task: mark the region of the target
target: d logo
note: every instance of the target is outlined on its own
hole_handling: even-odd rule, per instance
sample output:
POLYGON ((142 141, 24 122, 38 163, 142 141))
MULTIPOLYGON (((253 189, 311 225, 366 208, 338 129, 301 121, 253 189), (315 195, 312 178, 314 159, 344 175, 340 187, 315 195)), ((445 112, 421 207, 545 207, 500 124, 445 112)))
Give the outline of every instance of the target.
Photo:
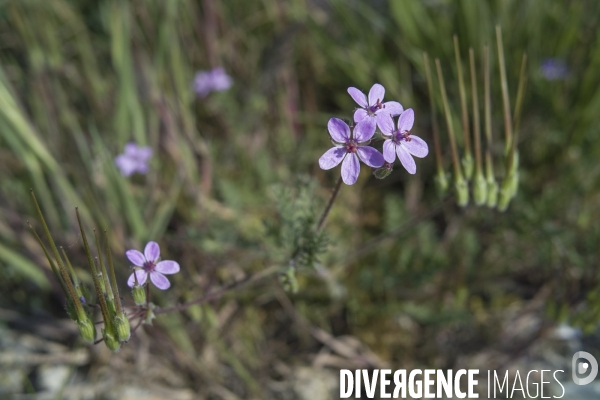
POLYGON ((590 383, 594 380, 598 373, 598 364, 596 359, 589 353, 583 351, 579 351, 573 355, 572 362, 572 374, 574 383, 578 385, 586 385, 590 383), (587 377, 583 378, 578 377, 578 373, 580 375, 584 374, 589 371, 589 375, 587 377), (582 361, 578 363, 578 359, 585 359, 587 362, 582 361))

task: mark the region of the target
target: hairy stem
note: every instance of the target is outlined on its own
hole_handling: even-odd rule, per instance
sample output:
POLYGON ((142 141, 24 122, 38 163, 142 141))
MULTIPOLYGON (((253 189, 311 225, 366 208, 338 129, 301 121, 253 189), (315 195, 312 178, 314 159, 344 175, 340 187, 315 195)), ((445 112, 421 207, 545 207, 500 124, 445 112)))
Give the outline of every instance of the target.
POLYGON ((341 176, 340 176, 334 188, 331 196, 327 204, 322 213, 316 228, 317 232, 320 232, 324 224, 333 204, 337 197, 342 184, 342 180, 341 176))

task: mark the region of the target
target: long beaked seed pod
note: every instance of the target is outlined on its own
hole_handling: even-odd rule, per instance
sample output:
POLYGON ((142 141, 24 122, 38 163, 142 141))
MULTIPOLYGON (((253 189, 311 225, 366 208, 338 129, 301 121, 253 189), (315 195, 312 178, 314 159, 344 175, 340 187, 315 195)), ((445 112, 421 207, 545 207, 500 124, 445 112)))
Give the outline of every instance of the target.
POLYGON ((474 148, 475 156, 475 167, 473 183, 473 195, 475 204, 479 206, 485 204, 488 194, 488 187, 483 173, 481 151, 481 142, 480 121, 478 95, 476 70, 475 65, 475 58, 474 51, 471 47, 469 50, 469 55, 471 79, 472 95, 473 119, 474 148))
POLYGON ((447 127, 449 135, 452 153, 453 164, 454 168, 455 190, 457 197, 457 203, 462 207, 467 206, 469 201, 469 194, 467 182, 464 178, 459 161, 458 152, 454 135, 452 118, 448 102, 443 75, 441 69, 440 61, 436 58, 435 62, 438 75, 444 108, 444 112, 446 117, 447 127))
POLYGON ((114 321, 116 331, 119 341, 124 342, 129 341, 131 334, 130 321, 125 314, 121 302, 116 277, 112 256, 107 233, 105 229, 104 234, 105 238, 105 252, 109 268, 110 277, 112 289, 114 293, 114 302, 116 314, 114 321))
POLYGON ((459 42, 456 33, 453 37, 455 54, 455 58, 459 84, 459 92, 461 107, 461 121, 463 132, 464 148, 464 155, 461 161, 465 174, 466 180, 470 180, 473 173, 473 162, 470 139, 470 132, 467 102, 467 98, 460 55, 459 42))
POLYGON ((431 110, 431 120, 434 142, 437 171, 435 179, 436 190, 440 198, 444 197, 448 190, 449 186, 447 174, 444 170, 443 165, 439 135, 439 128, 436 113, 433 85, 433 81, 430 68, 428 55, 425 51, 423 55, 425 71, 431 110))
POLYGON ((107 347, 113 351, 117 351, 120 347, 120 344, 115 333, 112 319, 110 313, 102 288, 99 275, 95 265, 93 257, 91 253, 85 232, 82 225, 78 209, 76 207, 76 214, 85 251, 87 257, 93 280, 104 323, 104 329, 102 329, 104 342, 107 347))
POLYGON ((484 63, 484 94, 485 116, 486 151, 485 152, 485 162, 487 189, 487 206, 491 208, 496 208, 498 197, 498 184, 495 177, 493 160, 491 151, 492 141, 491 103, 491 90, 490 79, 489 56, 489 47, 486 45, 483 50, 484 56, 483 65, 484 63))

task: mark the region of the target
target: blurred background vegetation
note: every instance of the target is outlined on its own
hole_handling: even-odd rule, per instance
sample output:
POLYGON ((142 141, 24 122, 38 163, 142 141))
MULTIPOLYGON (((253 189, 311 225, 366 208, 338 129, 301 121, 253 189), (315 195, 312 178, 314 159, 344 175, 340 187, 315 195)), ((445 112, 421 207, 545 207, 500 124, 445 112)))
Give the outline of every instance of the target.
MULTIPOLYGON (((83 347, 86 361, 70 364, 61 397, 76 385, 134 381, 136 387, 180 391, 196 398, 303 398, 302 390, 319 386, 305 367, 327 367, 335 374, 338 367, 452 367, 479 354, 490 368, 500 368, 521 357, 555 325, 565 323, 594 336, 600 311, 599 285, 600 199, 600 73, 600 3, 596 1, 501 0, 491 1, 445 0, 295 0, 229 1, 5 0, 0 5, 0 326, 4 331, 46 339, 70 354, 83 347), (182 267, 170 290, 152 297, 161 307, 188 300, 269 267, 286 265, 291 255, 288 231, 296 220, 320 214, 339 171, 320 171, 316 160, 330 145, 325 123, 331 117, 349 118, 355 105, 345 89, 353 85, 366 92, 375 81, 386 86, 386 100, 397 100, 416 113, 415 133, 433 145, 422 52, 441 59, 455 118, 460 114, 452 34, 458 34, 466 73, 468 46, 473 46, 480 67, 482 45, 491 44, 494 136, 504 135, 493 26, 502 26, 511 101, 514 105, 522 53, 528 52, 528 84, 520 130, 520 189, 506 213, 470 206, 462 210, 450 200, 440 202, 434 191, 434 153, 419 161, 415 177, 398 167, 388 179, 378 181, 364 169, 356 186, 344 186, 327 222, 328 248, 314 267, 299 270, 299 293, 285 293, 274 276, 182 313, 161 315, 153 327, 144 327, 119 354, 110 356, 102 346, 89 348, 78 341, 74 324, 64 322, 64 297, 25 221, 36 220, 28 189, 33 186, 57 241, 65 247, 81 278, 92 287, 76 225, 74 207, 78 205, 87 226, 109 229, 124 288, 130 268, 123 251, 158 240, 164 258, 177 260, 182 267), (114 158, 130 140, 154 148, 149 174, 125 178, 115 169, 114 158), (191 88, 195 72, 222 66, 235 82, 230 90, 199 99, 191 88), (568 75, 548 81, 539 67, 547 57, 567 63, 568 75), (522 335, 511 335, 517 325, 527 327, 522 335)), ((0 393, 40 391, 38 364, 16 362, 23 374, 0 383, 0 393)), ((443 118, 438 115, 442 131, 442 150, 450 172, 450 153, 443 118)), ((96 398, 112 398, 98 385, 96 398)), ((501 143, 495 156, 500 164, 501 143)))

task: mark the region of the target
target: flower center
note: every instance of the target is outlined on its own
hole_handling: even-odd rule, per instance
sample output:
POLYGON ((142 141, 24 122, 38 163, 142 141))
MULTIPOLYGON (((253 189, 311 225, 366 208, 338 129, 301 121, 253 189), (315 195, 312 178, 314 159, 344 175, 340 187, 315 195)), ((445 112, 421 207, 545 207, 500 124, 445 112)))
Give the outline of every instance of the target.
POLYGON ((404 141, 409 142, 413 139, 410 137, 411 133, 410 131, 404 131, 404 133, 402 133, 398 130, 397 130, 394 135, 394 142, 398 143, 404 140, 404 141))
POLYGON ((146 261, 143 265, 143 270, 149 273, 150 272, 151 272, 155 269, 156 265, 153 261, 146 261))
POLYGON ((380 99, 377 99, 377 102, 373 105, 368 107, 368 110, 367 110, 370 115, 374 115, 377 111, 382 109, 385 108, 385 105, 380 102, 380 99))
POLYGON ((354 153, 357 151, 357 147, 358 147, 354 141, 352 140, 350 140, 346 145, 345 147, 348 153, 354 153))

